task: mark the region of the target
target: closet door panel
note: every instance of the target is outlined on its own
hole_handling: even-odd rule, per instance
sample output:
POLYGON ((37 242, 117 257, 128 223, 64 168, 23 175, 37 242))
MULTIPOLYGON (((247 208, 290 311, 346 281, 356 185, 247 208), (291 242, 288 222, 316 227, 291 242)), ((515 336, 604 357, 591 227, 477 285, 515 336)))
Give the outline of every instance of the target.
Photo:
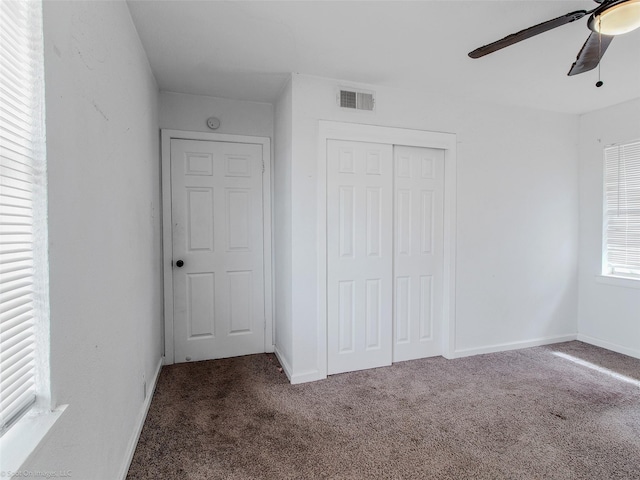
POLYGON ((329 140, 327 146, 327 255, 328 373, 332 374, 390 365, 392 360, 392 320, 393 276, 392 272, 393 252, 393 199, 392 188, 393 184, 392 145, 329 140))
POLYGON ((442 354, 441 335, 444 240, 444 150, 401 146, 395 146, 394 151, 394 207, 394 317, 393 362, 438 355, 442 354))

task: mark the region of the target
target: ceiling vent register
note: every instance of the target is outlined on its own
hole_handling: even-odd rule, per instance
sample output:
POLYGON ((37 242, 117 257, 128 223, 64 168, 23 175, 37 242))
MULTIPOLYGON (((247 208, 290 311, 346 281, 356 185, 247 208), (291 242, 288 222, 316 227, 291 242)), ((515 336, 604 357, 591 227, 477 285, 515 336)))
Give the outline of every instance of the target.
POLYGON ((373 111, 375 106, 375 98, 373 92, 351 90, 340 88, 337 100, 340 107, 349 109, 369 111, 373 111))

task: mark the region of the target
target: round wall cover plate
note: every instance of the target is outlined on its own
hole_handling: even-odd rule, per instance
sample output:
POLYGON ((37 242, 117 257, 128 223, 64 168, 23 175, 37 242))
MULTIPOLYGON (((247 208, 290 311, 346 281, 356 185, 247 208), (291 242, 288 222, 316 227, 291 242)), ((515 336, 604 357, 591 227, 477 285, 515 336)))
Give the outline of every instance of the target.
POLYGON ((211 129, 215 129, 219 128, 220 124, 220 120, 218 118, 214 117, 211 117, 207 119, 207 126, 211 129))

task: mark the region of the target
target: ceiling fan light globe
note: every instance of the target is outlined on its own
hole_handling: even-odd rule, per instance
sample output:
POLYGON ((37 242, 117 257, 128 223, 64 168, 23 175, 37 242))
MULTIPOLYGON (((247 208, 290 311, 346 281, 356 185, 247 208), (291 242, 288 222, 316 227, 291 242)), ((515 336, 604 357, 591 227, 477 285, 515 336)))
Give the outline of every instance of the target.
POLYGON ((589 23, 589 28, 594 31, 606 35, 618 35, 630 32, 640 27, 640 0, 628 0, 628 1, 617 4, 603 11, 599 14, 591 17, 589 23))

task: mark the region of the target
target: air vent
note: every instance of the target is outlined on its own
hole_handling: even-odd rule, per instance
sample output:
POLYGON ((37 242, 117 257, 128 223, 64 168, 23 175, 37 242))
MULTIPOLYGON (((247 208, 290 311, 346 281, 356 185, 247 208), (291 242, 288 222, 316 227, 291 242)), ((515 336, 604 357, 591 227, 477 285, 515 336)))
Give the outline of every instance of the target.
POLYGON ((374 92, 359 91, 341 88, 337 99, 340 107, 344 108, 369 111, 373 111, 375 106, 374 92))

